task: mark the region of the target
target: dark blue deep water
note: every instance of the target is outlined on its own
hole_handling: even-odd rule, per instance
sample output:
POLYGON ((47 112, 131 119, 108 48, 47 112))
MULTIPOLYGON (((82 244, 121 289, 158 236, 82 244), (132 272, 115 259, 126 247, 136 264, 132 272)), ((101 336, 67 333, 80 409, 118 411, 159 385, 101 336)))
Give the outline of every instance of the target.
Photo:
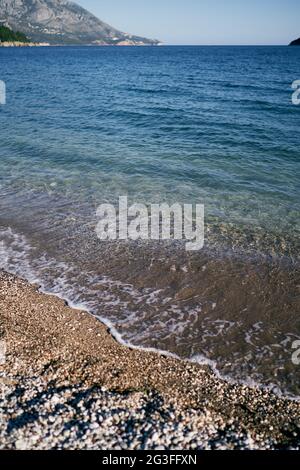
POLYGON ((300 48, 278 47, 46 47, 0 49, 0 79, 7 84, 7 104, 0 107, 0 267, 39 282, 43 288, 84 306, 108 324, 119 339, 131 344, 168 351, 183 357, 211 363, 222 374, 247 381, 251 380, 299 395, 299 369, 291 361, 293 341, 300 338, 298 257, 300 192, 300 107, 292 104, 292 82, 300 78, 300 48), (95 237, 95 207, 104 202, 115 202, 119 195, 127 195, 134 202, 204 203, 206 214, 206 249, 197 255, 187 255, 177 244, 101 244, 95 237))

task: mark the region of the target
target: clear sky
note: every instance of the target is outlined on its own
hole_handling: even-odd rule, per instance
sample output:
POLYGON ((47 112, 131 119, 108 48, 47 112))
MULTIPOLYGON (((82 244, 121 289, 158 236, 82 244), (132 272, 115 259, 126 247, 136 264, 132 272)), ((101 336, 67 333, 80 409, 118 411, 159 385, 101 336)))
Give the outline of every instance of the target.
POLYGON ((120 30, 134 34, 158 39, 168 44, 281 44, 285 44, 296 38, 300 37, 300 0, 74 0, 106 22, 120 30))

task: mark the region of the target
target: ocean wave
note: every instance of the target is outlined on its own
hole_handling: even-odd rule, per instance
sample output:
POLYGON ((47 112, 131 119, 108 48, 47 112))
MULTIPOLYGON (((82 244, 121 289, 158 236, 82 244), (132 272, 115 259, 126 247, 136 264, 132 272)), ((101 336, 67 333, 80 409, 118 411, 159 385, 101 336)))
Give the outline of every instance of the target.
MULTIPOLYGON (((299 400, 298 396, 293 393, 282 383, 282 387, 276 382, 265 384, 260 380, 258 375, 256 379, 249 376, 245 378, 237 376, 221 369, 222 359, 214 360, 208 355, 197 353, 188 357, 184 357, 179 353, 172 352, 159 347, 159 339, 160 333, 156 317, 153 325, 148 323, 147 337, 157 334, 158 347, 154 347, 143 344, 143 328, 137 336, 137 330, 133 330, 133 336, 128 331, 135 323, 142 324, 143 310, 147 305, 158 309, 162 309, 161 295, 165 295, 164 289, 136 289, 133 284, 110 278, 104 275, 97 276, 92 272, 80 272, 80 267, 64 261, 57 260, 42 252, 32 245, 24 235, 16 232, 11 228, 1 228, 0 233, 0 268, 28 280, 30 283, 38 285, 41 292, 56 296, 67 302, 70 307, 87 311, 98 318, 106 326, 117 341, 126 346, 151 352, 155 352, 172 357, 209 366, 218 377, 224 380, 241 383, 245 385, 271 390, 279 396, 285 396, 294 400, 299 400), (123 312, 122 317, 118 318, 118 312, 123 312)), ((165 308, 169 309, 168 319, 163 326, 163 330, 168 329, 170 333, 183 334, 188 322, 202 314, 202 306, 195 310, 190 307, 188 315, 180 308, 174 304, 172 298, 165 298, 165 308)), ((211 320, 207 325, 208 329, 202 336, 202 340, 211 337, 215 341, 234 326, 232 322, 219 320, 215 321, 211 320)), ((245 339, 250 345, 255 346, 256 335, 263 324, 258 324, 248 331, 245 339)), ((212 303, 212 308, 216 309, 217 305, 212 303)), ((188 272, 188 267, 182 271, 188 272)), ((163 315, 160 321, 164 322, 163 315)))

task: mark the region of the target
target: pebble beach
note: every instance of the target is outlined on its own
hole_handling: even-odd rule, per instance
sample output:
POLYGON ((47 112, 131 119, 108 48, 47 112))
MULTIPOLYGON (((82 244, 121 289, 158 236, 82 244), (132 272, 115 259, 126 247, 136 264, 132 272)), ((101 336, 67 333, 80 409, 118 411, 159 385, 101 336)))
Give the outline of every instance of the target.
POLYGON ((5 358, 0 366, 0 449, 105 449, 186 450, 221 449, 300 449, 300 403, 276 396, 273 392, 227 382, 217 377, 209 367, 186 362, 145 351, 129 349, 117 343, 105 326, 87 312, 71 309, 63 300, 39 292, 38 287, 2 271, 0 275, 0 339, 6 348, 5 358))

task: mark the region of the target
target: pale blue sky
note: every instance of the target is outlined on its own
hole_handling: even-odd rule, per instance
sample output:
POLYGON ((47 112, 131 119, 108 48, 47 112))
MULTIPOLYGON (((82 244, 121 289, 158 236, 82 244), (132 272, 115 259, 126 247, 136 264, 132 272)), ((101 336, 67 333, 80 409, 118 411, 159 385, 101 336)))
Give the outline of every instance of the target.
POLYGON ((95 14, 102 20, 123 31, 152 38, 157 38, 168 44, 285 44, 300 36, 300 0, 74 0, 95 14))

